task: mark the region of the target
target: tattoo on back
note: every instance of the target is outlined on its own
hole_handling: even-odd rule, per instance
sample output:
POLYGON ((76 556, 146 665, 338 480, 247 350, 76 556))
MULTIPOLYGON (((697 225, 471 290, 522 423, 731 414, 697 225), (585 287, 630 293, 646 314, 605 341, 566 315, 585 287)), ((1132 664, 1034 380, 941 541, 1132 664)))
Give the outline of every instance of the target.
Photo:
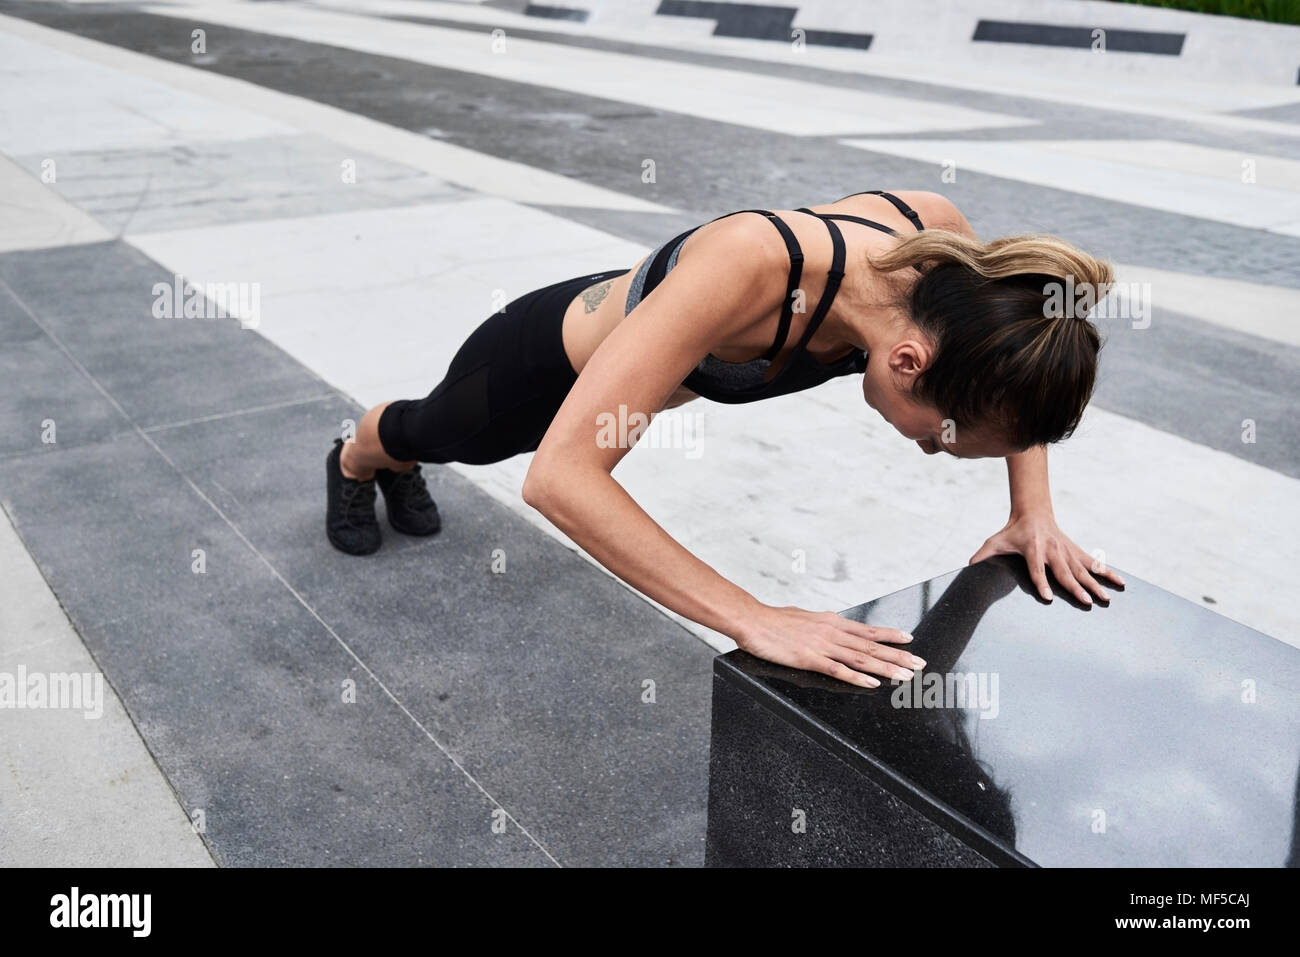
POLYGON ((584 305, 584 313, 589 314, 597 309, 606 298, 612 285, 612 280, 607 280, 585 290, 581 295, 584 305))

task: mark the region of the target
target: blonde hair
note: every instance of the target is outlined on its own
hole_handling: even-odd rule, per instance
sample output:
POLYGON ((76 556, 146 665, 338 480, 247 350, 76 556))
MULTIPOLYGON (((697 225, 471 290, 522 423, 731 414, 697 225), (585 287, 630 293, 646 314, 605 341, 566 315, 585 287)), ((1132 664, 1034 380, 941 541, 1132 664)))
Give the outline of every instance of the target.
POLYGON ((1020 235, 983 242, 959 233, 933 229, 908 236, 883 254, 868 257, 868 265, 887 274, 914 267, 921 274, 905 297, 912 320, 932 341, 936 350, 931 364, 914 380, 913 397, 936 407, 959 426, 991 425, 1003 430, 1018 449, 1058 441, 1074 432, 1095 386, 1101 336, 1078 303, 1094 304, 1104 298, 1114 279, 1113 267, 1059 238, 1046 235, 1020 235))
POLYGON ((1043 234, 1029 234, 995 239, 986 243, 960 233, 931 229, 907 236, 884 254, 869 258, 870 265, 881 271, 890 272, 906 268, 944 263, 957 264, 986 279, 994 280, 1026 274, 1056 276, 1063 281, 1066 276, 1074 276, 1076 285, 1087 283, 1096 288, 1109 286, 1114 281, 1112 265, 1098 259, 1057 237, 1043 234))

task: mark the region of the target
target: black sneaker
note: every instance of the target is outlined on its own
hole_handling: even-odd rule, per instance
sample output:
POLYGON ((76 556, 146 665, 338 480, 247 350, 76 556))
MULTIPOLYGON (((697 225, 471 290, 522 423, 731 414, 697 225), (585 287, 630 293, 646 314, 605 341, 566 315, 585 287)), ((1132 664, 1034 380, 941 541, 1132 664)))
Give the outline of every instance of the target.
POLYGON ((347 478, 341 471, 340 458, 343 440, 337 438, 326 460, 327 474, 327 505, 326 528, 329 541, 338 549, 351 555, 364 555, 373 553, 379 548, 382 540, 379 526, 375 516, 376 480, 360 481, 347 478))
POLYGON ((441 529, 440 517, 435 503, 430 496, 418 463, 408 470, 396 472, 381 468, 376 470, 376 481, 384 496, 389 522, 396 531, 407 535, 424 536, 435 534, 441 529))

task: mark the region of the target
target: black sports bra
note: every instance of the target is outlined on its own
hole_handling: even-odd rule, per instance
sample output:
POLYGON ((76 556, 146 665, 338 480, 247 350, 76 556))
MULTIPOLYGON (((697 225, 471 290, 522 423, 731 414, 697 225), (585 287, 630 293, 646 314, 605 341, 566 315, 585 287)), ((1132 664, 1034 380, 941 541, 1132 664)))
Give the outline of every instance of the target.
MULTIPOLYGON (((738 210, 712 220, 748 212, 763 215, 777 228, 787 247, 791 265, 776 339, 762 357, 744 362, 727 362, 708 354, 681 384, 706 399, 731 404, 745 403, 807 389, 839 376, 864 372, 868 354, 859 350, 825 364, 806 353, 807 345, 829 311, 844 274, 845 244, 835 220, 852 222, 897 235, 894 229, 869 219, 845 214, 818 214, 806 208, 795 210, 822 219, 832 239, 833 255, 826 286, 804 332, 786 363, 770 381, 764 380, 773 359, 777 356, 787 340, 803 266, 803 253, 791 229, 774 213, 767 210, 738 210)), ((651 292, 674 266, 682 244, 699 226, 695 226, 659 247, 646 258, 630 284, 625 310, 625 316, 651 292)), ((877 190, 849 195, 880 195, 893 204, 919 230, 924 229, 918 214, 892 194, 877 190)))

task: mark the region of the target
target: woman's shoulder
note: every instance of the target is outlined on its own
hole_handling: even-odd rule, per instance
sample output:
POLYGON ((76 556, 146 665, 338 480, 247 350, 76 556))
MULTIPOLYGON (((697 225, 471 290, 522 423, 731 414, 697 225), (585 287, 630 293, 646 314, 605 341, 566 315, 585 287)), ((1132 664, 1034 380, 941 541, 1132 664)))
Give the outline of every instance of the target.
POLYGON ((783 235, 763 211, 749 210, 741 214, 734 214, 719 218, 699 227, 683 245, 682 254, 706 255, 713 263, 725 263, 728 269, 741 270, 753 276, 767 275, 775 268, 788 269, 790 262, 788 249, 783 235))
POLYGON ((931 191, 903 190, 887 190, 916 211, 926 229, 941 229, 960 233, 975 238, 973 230, 963 214, 951 200, 939 193, 931 191))

